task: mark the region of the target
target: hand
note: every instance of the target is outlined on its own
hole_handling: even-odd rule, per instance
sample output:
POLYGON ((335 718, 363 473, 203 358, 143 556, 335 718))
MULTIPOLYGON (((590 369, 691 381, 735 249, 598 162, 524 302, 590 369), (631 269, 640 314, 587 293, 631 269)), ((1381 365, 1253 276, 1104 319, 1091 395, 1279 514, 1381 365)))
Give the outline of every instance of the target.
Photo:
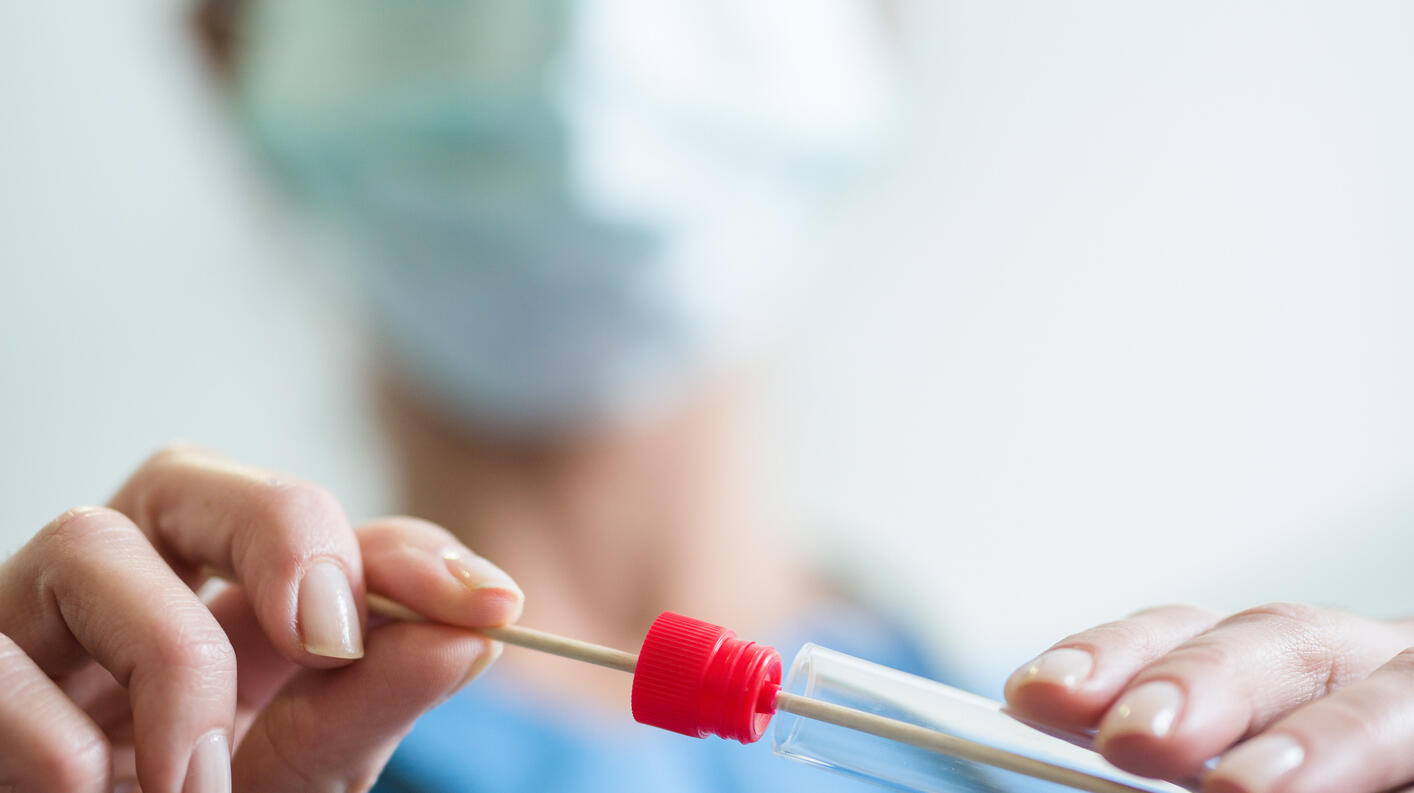
POLYGON ((192 448, 174 448, 158 453, 135 473, 106 508, 80 508, 63 513, 0 567, 0 791, 109 791, 134 781, 147 793, 243 790, 363 790, 371 785, 400 738, 422 712, 441 702, 495 659, 500 647, 460 628, 505 624, 519 617, 523 596, 510 578, 430 522, 390 517, 353 530, 333 497, 307 482, 244 466, 192 448), (366 586, 442 623, 386 623, 365 631, 363 618, 366 586), (193 591, 215 569, 233 581, 204 602, 193 591))
POLYGON ((1068 637, 1011 676, 1005 692, 1009 705, 1020 716, 1071 731, 1097 727, 1096 749, 1117 766, 1141 775, 1182 780, 1198 775, 1207 759, 1222 756, 1216 768, 1203 777, 1202 789, 1209 793, 1375 793, 1414 782, 1414 629, 1414 622, 1379 622, 1342 612, 1294 604, 1271 604, 1222 619, 1200 609, 1176 606, 1160 607, 1068 637))

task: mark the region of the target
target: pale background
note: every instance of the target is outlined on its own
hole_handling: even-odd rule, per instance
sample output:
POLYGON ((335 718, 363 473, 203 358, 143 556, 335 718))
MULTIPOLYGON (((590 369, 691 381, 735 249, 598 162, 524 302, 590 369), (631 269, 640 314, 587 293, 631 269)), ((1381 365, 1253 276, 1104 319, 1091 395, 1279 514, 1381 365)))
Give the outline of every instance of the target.
MULTIPOLYGON (((992 692, 1007 669, 1064 632, 1156 602, 1186 600, 1229 609, 1276 599, 1314 600, 1385 615, 1414 607, 1414 379, 1409 352, 1414 323, 1414 4, 1400 3, 918 3, 901 6, 913 109, 902 153, 821 242, 821 280, 784 362, 776 405, 779 484, 805 522, 832 539, 805 550, 852 561, 849 572, 923 622, 980 686, 992 692)), ((323 244, 294 233, 258 182, 193 60, 178 1, 84 2, 0 3, 0 554, 68 506, 102 501, 138 461, 167 438, 183 437, 327 483, 359 517, 386 505, 376 435, 364 417, 361 337, 319 294, 338 280, 298 261, 323 244)))

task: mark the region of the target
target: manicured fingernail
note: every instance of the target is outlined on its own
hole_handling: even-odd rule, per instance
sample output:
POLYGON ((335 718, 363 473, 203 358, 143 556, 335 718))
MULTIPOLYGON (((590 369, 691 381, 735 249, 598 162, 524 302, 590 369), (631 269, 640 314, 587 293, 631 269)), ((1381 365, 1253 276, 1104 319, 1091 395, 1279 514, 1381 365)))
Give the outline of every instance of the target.
POLYGON ((191 755, 182 791, 186 793, 228 793, 232 790, 231 767, 231 755, 228 740, 223 732, 211 732, 199 739, 191 755))
POLYGON ((341 567, 332 561, 318 561, 307 570, 300 585, 298 615, 303 647, 312 654, 333 658, 358 658, 363 656, 363 643, 356 605, 348 579, 341 567))
POLYGON ((1121 697, 1104 718, 1100 726, 1097 742, 1121 734, 1143 734, 1162 738, 1169 734, 1183 705, 1183 692, 1176 684, 1165 681, 1155 681, 1138 686, 1121 697))
POLYGON ((1276 734, 1257 737, 1240 745, 1222 757, 1210 777, 1224 780, 1237 786, 1247 793, 1264 793, 1272 789, 1281 778, 1299 766, 1305 759, 1304 747, 1291 736, 1276 734))
POLYGON ((1067 689, 1073 689, 1088 678, 1093 668, 1094 662, 1093 656, 1087 651, 1074 648, 1061 648, 1046 652, 1022 669, 1016 679, 1017 683, 1041 682, 1059 685, 1067 689))
POLYGON ((485 558, 453 548, 443 552, 442 557, 448 570, 466 586, 474 590, 501 590, 511 594, 516 600, 524 600, 523 591, 506 573, 485 558))

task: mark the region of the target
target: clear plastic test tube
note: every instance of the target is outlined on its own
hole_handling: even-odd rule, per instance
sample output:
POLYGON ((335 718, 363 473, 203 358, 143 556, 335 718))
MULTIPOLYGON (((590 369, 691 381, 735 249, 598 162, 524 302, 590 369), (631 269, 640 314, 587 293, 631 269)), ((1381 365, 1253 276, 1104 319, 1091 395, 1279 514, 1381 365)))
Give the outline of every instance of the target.
MULTIPOLYGON (((1022 791, 1038 789, 1036 780, 995 766, 1031 766, 1056 777, 1055 768, 1086 776, 1090 790, 1095 780, 1113 782, 1114 789, 1162 793, 1186 793, 1190 789, 1171 783, 1134 776, 1117 769, 1087 747, 1020 722, 1002 710, 1002 704, 933 681, 809 643, 799 651, 783 683, 773 727, 772 748, 780 756, 919 793, 961 793, 979 790, 1022 791), (814 708, 809 702, 821 702, 924 728, 915 732, 920 742, 962 740, 946 748, 975 754, 989 765, 870 733, 789 711, 788 697, 803 698, 803 708, 814 708)), ((850 713, 839 711, 844 721, 850 713)))
MULTIPOLYGON (((1012 718, 999 703, 936 682, 809 643, 800 650, 783 682, 781 657, 771 648, 743 640, 725 628, 666 611, 656 619, 637 654, 514 625, 476 629, 489 638, 633 674, 632 707, 634 718, 642 723, 699 738, 714 735, 750 744, 763 736, 774 719, 773 748, 780 756, 918 793, 1032 793, 1039 779, 1094 793, 1193 793, 1191 788, 1121 772, 1089 748, 1086 738, 1058 736, 1012 718)), ((419 614, 388 598, 369 592, 369 609, 383 615, 404 620, 423 620, 419 614)))

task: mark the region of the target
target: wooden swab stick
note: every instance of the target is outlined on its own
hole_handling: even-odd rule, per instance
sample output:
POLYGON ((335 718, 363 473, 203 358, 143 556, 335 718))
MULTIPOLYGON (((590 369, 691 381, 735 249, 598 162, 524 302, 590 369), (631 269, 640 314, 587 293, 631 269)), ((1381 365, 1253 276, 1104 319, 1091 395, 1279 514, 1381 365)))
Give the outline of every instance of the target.
MULTIPOLYGON (((1095 793, 1149 793, 1151 786, 1143 788, 1093 776, 1077 770, 983 744, 914 724, 814 699, 779 691, 775 699, 776 710, 893 740, 920 748, 1095 793)), ((618 670, 632 674, 636 668, 637 654, 514 625, 469 629, 489 638, 510 644, 618 670)), ((427 621, 425 617, 398 602, 371 592, 366 595, 370 613, 406 621, 427 621)), ((1183 789, 1173 785, 1172 790, 1181 793, 1183 789)))
MULTIPOLYGON (((469 629, 497 641, 626 672, 631 674, 636 670, 637 654, 515 625, 498 626, 469 629)), ((370 591, 367 595, 367 604, 371 613, 406 621, 427 621, 425 617, 402 604, 370 591)))
MULTIPOLYGON (((1093 793, 1150 793, 1152 787, 1138 787, 1093 776, 1070 768, 972 741, 914 724, 782 691, 778 692, 775 701, 777 710, 886 738, 924 749, 1003 769, 1093 793)), ((1182 789, 1174 785, 1173 790, 1182 793, 1182 789)), ((1148 783, 1156 787, 1162 783, 1148 783)))

